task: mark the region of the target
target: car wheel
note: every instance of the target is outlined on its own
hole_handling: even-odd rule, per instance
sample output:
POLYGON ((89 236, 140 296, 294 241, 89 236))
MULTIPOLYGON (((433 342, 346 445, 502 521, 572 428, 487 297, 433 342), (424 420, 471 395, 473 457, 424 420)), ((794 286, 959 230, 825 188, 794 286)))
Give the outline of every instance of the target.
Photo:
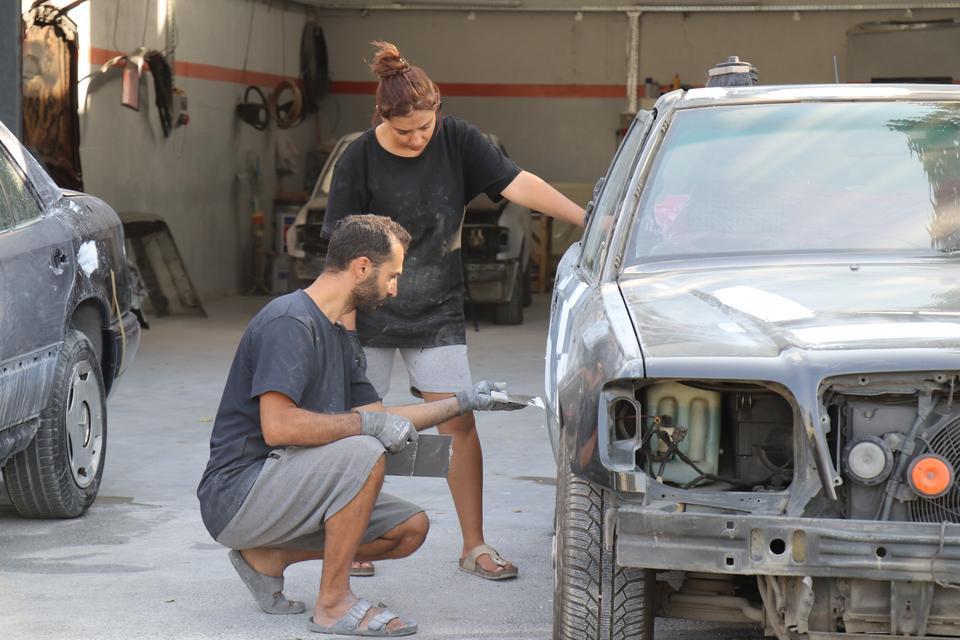
POLYGON ((523 323, 523 273, 518 269, 510 300, 504 303, 496 304, 494 308, 494 323, 504 325, 518 325, 523 323))
POLYGON ((17 511, 23 516, 45 518, 67 518, 81 516, 96 497, 104 467, 107 431, 106 408, 103 380, 96 355, 90 342, 83 334, 75 330, 68 330, 56 370, 50 403, 41 414, 37 433, 28 447, 11 458, 3 470, 3 477, 10 498, 17 511))
POLYGON ((652 570, 617 566, 615 540, 604 540, 603 516, 605 504, 613 498, 610 492, 582 480, 569 472, 569 465, 561 461, 558 473, 554 546, 554 603, 553 640, 612 640, 617 639, 652 640, 654 636, 654 618, 653 599, 655 575, 652 570))

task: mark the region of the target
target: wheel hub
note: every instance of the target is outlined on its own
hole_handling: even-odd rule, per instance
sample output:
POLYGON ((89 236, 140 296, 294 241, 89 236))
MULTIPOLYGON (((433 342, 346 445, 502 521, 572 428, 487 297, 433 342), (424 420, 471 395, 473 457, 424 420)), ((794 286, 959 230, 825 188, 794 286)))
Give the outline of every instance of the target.
POLYGON ((79 362, 74 368, 70 377, 70 385, 65 410, 65 423, 67 439, 67 457, 74 481, 80 488, 87 488, 97 476, 103 458, 103 410, 98 379, 89 362, 79 362))

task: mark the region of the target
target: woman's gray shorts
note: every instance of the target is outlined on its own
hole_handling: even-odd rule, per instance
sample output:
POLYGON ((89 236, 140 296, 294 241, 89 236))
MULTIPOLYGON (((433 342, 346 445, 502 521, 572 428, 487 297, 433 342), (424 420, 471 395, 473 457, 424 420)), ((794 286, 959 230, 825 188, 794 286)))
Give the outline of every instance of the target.
MULTIPOLYGON (((473 388, 465 344, 425 348, 400 348, 399 351, 408 371, 410 388, 423 392, 452 393, 473 388)), ((366 376, 382 399, 389 390, 396 348, 363 347, 367 363, 366 376)))
MULTIPOLYGON (((279 547, 321 551, 324 546, 324 522, 348 504, 366 483, 373 467, 384 453, 384 448, 377 439, 367 436, 352 436, 319 447, 286 447, 271 452, 253 486, 238 511, 217 538, 217 542, 233 549, 247 549, 259 547, 279 547)), ((361 541, 365 543, 372 542, 424 509, 388 494, 380 493, 361 541)))

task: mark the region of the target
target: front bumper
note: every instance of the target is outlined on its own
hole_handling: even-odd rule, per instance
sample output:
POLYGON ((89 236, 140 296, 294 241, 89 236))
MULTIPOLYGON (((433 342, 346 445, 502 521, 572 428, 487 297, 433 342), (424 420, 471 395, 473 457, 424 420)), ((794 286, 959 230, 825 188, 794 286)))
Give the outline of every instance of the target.
POLYGON ((518 292, 514 291, 519 262, 515 260, 506 260, 504 261, 476 262, 464 262, 464 269, 465 283, 469 290, 471 300, 476 303, 502 303, 509 302, 518 292))
POLYGON ((503 282, 507 281, 508 273, 508 262, 467 262, 463 265, 467 283, 492 282, 503 282))
POLYGON ((901 581, 960 582, 960 525, 768 516, 700 514, 655 511, 638 505, 621 504, 615 513, 617 560, 619 565, 655 569, 755 575, 802 576, 901 581))

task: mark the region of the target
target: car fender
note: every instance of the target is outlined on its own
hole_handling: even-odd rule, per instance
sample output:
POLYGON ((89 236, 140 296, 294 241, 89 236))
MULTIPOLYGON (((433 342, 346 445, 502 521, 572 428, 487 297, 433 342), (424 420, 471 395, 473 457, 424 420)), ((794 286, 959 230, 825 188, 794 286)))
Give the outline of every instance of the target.
POLYGON ((74 278, 64 319, 64 333, 71 327, 82 329, 99 349, 106 390, 110 389, 115 378, 134 357, 139 344, 139 328, 131 311, 132 278, 128 268, 122 224, 116 212, 103 201, 92 196, 68 192, 57 212, 67 227, 74 229, 73 248, 75 253, 69 257, 74 267, 74 278), (92 329, 85 323, 77 326, 78 310, 95 308, 100 316, 99 329, 101 335, 90 335, 92 329))

